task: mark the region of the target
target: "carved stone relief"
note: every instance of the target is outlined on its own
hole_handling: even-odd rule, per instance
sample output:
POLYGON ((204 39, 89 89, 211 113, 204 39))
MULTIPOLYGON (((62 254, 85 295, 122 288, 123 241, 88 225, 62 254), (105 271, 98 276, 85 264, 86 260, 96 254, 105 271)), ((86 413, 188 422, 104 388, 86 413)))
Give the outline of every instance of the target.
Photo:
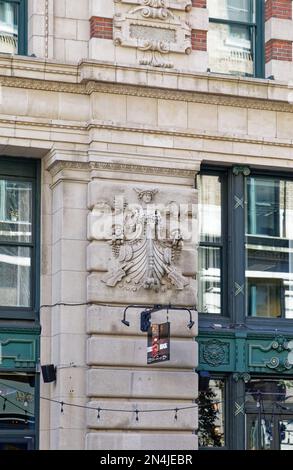
POLYGON ((112 208, 113 220, 111 241, 113 256, 112 265, 101 280, 109 287, 118 287, 135 292, 141 288, 161 292, 174 287, 178 290, 182 290, 189 285, 189 281, 179 272, 175 265, 183 246, 183 238, 179 229, 169 233, 163 232, 165 217, 158 205, 151 204, 158 191, 157 189, 144 190, 139 188, 135 188, 139 204, 123 204, 123 215, 120 208, 116 205, 112 208))
POLYGON ((133 47, 145 53, 144 57, 139 60, 140 65, 150 65, 160 67, 171 68, 174 66, 172 62, 165 59, 166 55, 171 52, 186 54, 191 54, 191 28, 187 21, 186 14, 192 7, 191 1, 148 0, 115 0, 116 6, 114 21, 114 42, 116 46, 120 46, 133 47), (176 13, 183 10, 184 20, 176 13))

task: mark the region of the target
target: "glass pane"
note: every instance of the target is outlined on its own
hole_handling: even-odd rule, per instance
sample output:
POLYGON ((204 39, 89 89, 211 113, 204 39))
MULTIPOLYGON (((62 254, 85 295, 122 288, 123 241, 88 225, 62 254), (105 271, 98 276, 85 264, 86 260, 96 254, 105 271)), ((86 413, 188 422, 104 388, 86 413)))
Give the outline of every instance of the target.
POLYGON ((246 262, 247 294, 247 315, 254 317, 280 317, 293 318, 293 182, 274 178, 264 178, 252 177, 247 179, 246 194, 246 262))
POLYGON ((209 17, 234 21, 247 22, 253 22, 253 9, 254 2, 251 0, 207 0, 207 6, 209 13, 209 17))
POLYGON ((0 305, 8 307, 29 307, 31 304, 31 298, 30 294, 31 286, 30 278, 31 270, 31 249, 23 247, 0 246, 0 305))
POLYGON ((18 4, 5 1, 0 1, 0 52, 14 54, 18 52, 18 4))
POLYGON ((15 376, 4 375, 0 376, 0 428, 11 429, 33 429, 35 420, 34 416, 35 410, 35 377, 26 375, 17 377, 17 381, 15 376))
POLYGON ((272 450, 272 425, 271 421, 270 416, 264 416, 259 419, 259 416, 251 415, 247 420, 247 425, 248 431, 247 433, 248 437, 248 441, 247 450, 272 450))
POLYGON ((281 379, 272 379, 268 380, 258 379, 254 379, 246 384, 246 403, 251 403, 256 404, 260 399, 267 404, 270 402, 272 404, 278 402, 285 402, 289 404, 293 403, 293 380, 281 379))
POLYGON ((200 175, 197 181, 197 185, 199 193, 199 219, 200 241, 203 242, 210 242, 217 243, 221 242, 221 184, 219 176, 204 175, 200 175))
POLYGON ((252 41, 250 28, 245 26, 210 23, 209 25, 208 38, 209 67, 212 72, 246 76, 253 76, 254 71, 252 47, 252 41))
POLYGON ((209 380, 209 384, 206 390, 199 392, 198 405, 199 403, 199 447, 222 447, 225 445, 224 418, 224 408, 225 392, 224 394, 225 384, 224 380, 209 380))
POLYGON ((221 248, 205 247, 201 246, 199 249, 199 283, 198 306, 199 312, 206 313, 221 314, 221 248))
POLYGON ((280 446, 280 450, 293 450, 293 416, 292 419, 283 420, 279 421, 279 430, 280 446))
POLYGON ((21 182, 13 180, 8 180, 0 179, 0 240, 7 241, 32 242, 32 184, 29 182, 21 182))

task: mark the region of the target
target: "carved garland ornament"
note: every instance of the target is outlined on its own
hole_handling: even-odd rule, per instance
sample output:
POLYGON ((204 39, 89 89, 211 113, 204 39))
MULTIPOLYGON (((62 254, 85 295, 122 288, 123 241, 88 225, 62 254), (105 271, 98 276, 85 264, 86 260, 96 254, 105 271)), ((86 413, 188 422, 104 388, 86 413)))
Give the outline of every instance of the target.
POLYGON ((138 5, 127 11, 123 8, 116 8, 116 12, 114 18, 114 42, 116 46, 125 46, 137 48, 139 50, 146 53, 144 57, 139 60, 140 65, 150 65, 160 67, 171 68, 175 65, 172 62, 165 60, 163 56, 171 52, 191 54, 191 28, 189 24, 181 20, 172 10, 181 10, 190 11, 191 7, 191 1, 172 2, 167 0, 116 0, 116 4, 125 4, 138 5))
POLYGON ((137 291, 141 288, 163 292, 174 285, 177 290, 183 290, 190 283, 175 267, 174 262, 182 250, 183 240, 179 230, 175 231, 170 239, 161 239, 160 232, 161 212, 153 206, 148 207, 158 190, 145 190, 135 189, 142 204, 131 207, 126 206, 123 218, 123 224, 117 224, 113 226, 112 246, 114 265, 101 280, 109 287, 119 286, 128 290, 137 291))

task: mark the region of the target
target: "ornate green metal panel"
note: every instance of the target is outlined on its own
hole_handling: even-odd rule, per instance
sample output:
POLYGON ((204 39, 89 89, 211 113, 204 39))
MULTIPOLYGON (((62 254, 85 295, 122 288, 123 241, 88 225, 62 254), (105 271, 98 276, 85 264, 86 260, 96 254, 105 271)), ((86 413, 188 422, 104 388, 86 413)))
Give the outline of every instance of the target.
POLYGON ((282 335, 277 335, 264 337, 259 334, 255 335, 249 335, 245 332, 237 332, 231 335, 209 333, 201 334, 198 339, 199 345, 199 370, 206 370, 218 372, 232 372, 240 374, 245 374, 260 373, 273 375, 278 373, 287 374, 292 374, 293 370, 293 364, 290 364, 288 357, 291 352, 292 337, 286 337, 282 335))
POLYGON ((35 370, 39 355, 39 337, 38 333, 26 332, 27 331, 19 332, 2 332, 0 329, 0 371, 9 369, 10 370, 35 370))

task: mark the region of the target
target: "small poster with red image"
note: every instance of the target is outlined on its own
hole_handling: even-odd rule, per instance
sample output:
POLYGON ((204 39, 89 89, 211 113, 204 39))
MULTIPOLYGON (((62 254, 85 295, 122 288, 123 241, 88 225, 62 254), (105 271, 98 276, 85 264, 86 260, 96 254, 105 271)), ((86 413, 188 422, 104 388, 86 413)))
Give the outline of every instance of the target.
POLYGON ((167 322, 162 324, 152 324, 148 331, 147 359, 147 363, 150 364, 167 361, 170 360, 170 324, 171 323, 167 322))

